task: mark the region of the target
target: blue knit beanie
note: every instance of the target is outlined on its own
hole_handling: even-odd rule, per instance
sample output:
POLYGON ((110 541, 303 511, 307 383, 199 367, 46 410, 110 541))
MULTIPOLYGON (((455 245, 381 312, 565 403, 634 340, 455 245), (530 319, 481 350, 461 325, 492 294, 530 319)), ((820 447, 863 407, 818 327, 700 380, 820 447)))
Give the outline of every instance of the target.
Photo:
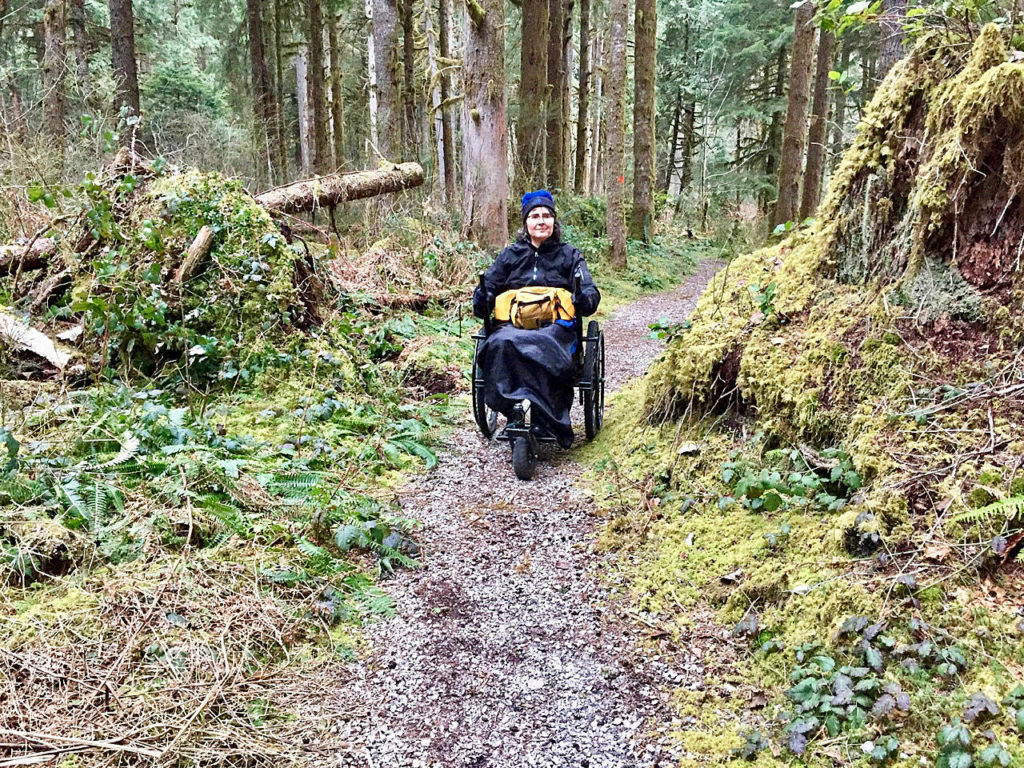
POLYGON ((530 211, 537 207, 545 207, 550 209, 554 215, 555 211, 555 205, 552 194, 544 189, 542 189, 524 194, 522 201, 522 218, 525 227, 526 219, 530 211))

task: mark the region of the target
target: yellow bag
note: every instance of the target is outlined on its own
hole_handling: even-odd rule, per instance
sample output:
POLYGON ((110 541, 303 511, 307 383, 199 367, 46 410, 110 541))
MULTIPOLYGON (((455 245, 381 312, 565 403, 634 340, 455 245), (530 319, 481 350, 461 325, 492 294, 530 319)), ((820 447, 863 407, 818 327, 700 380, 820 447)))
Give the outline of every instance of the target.
POLYGON ((560 288, 532 286, 503 292, 496 298, 494 311, 495 319, 501 322, 510 322, 517 328, 533 330, 557 320, 567 320, 571 321, 575 319, 575 311, 570 291, 560 288))

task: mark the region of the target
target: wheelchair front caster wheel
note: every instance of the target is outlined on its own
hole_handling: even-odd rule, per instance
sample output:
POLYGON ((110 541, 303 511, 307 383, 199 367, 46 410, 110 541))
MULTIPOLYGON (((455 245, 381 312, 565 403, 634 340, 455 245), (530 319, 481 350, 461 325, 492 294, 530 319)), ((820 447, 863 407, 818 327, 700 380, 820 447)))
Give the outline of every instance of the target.
POLYGON ((537 462, 537 457, 532 448, 528 439, 524 438, 517 438, 513 444, 512 455, 513 466, 516 476, 521 480, 530 480, 534 473, 537 462))

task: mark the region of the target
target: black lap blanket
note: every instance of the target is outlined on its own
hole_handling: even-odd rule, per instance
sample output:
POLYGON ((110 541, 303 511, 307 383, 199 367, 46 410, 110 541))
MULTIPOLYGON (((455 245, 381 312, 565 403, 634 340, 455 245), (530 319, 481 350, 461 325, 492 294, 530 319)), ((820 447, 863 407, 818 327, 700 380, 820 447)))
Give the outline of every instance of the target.
POLYGON ((479 363, 486 379, 485 402, 491 408, 509 417, 514 406, 526 398, 532 403, 531 416, 533 423, 550 430, 564 449, 570 447, 573 440, 570 413, 573 397, 572 373, 573 363, 572 353, 576 340, 575 329, 553 324, 537 330, 522 330, 509 325, 498 326, 487 338, 480 351, 479 363))

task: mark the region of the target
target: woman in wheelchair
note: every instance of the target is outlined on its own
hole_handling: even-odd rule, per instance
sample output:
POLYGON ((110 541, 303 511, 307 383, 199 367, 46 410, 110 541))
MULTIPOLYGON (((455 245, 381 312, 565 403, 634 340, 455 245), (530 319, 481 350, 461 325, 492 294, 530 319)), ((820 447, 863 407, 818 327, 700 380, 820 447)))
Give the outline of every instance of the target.
POLYGON ((526 194, 522 199, 523 229, 516 235, 515 242, 505 248, 484 275, 473 297, 474 314, 486 320, 494 310, 496 323, 478 349, 478 364, 485 379, 484 400, 488 407, 505 415, 511 426, 523 427, 522 401, 529 401, 531 430, 538 438, 555 438, 561 447, 568 448, 573 441, 570 411, 574 394, 574 371, 578 323, 597 309, 601 297, 582 255, 574 245, 563 241, 552 195, 544 189, 526 194), (561 291, 519 291, 530 287, 542 287, 561 291), (532 311, 545 301, 540 315, 532 311))

